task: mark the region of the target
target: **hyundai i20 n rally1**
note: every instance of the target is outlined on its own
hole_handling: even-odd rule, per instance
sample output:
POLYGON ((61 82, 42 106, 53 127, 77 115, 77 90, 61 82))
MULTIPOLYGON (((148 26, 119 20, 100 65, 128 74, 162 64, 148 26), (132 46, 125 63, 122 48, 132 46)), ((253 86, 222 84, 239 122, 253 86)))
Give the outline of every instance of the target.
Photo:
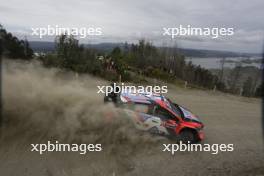
POLYGON ((126 91, 122 91, 121 93, 112 93, 104 97, 104 102, 112 102, 119 107, 123 108, 127 114, 133 121, 136 127, 141 130, 148 131, 151 133, 175 138, 180 140, 184 143, 195 143, 200 141, 204 139, 203 124, 198 118, 198 117, 185 108, 175 103, 173 103, 167 98, 160 94, 144 93, 134 93, 126 91))

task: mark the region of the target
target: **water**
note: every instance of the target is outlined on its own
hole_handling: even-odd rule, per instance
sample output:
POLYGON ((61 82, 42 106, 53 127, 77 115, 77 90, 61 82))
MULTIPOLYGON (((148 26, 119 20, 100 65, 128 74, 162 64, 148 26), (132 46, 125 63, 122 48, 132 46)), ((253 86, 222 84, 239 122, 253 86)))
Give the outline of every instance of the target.
MULTIPOLYGON (((194 65, 199 65, 204 68, 209 69, 217 69, 221 68, 221 62, 222 58, 186 58, 185 60, 187 64, 190 60, 194 65)), ((227 68, 234 68, 240 62, 243 60, 248 59, 253 60, 260 59, 262 58, 257 58, 235 57, 227 57, 225 61, 224 67, 227 68), (227 62, 229 61, 235 61, 233 62, 227 62)), ((261 63, 251 62, 253 63, 241 63, 243 67, 244 66, 254 66, 258 68, 262 67, 261 66, 261 63)))

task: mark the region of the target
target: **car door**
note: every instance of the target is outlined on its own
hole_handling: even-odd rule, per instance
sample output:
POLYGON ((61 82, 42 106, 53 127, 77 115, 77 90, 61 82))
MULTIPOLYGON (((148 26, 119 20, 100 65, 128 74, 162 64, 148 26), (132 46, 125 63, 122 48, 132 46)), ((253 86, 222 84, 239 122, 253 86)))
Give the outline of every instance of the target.
POLYGON ((160 118, 162 122, 162 126, 166 128, 169 134, 170 133, 175 133, 175 130, 178 125, 178 118, 173 114, 169 111, 164 108, 160 107, 162 106, 156 105, 153 110, 153 114, 155 117, 159 117, 160 118))

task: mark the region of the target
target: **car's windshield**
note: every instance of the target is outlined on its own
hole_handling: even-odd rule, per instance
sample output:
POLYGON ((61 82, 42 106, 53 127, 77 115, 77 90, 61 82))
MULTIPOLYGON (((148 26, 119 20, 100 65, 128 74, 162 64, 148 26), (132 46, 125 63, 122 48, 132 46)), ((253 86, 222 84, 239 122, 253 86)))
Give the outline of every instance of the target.
POLYGON ((185 119, 189 120, 188 119, 193 121, 200 122, 200 121, 197 116, 192 113, 192 112, 185 108, 181 106, 179 106, 179 107, 183 113, 185 118, 185 119))
POLYGON ((172 110, 177 116, 182 118, 182 114, 179 108, 175 105, 173 105, 175 104, 171 102, 170 99, 167 99, 170 104, 172 110))

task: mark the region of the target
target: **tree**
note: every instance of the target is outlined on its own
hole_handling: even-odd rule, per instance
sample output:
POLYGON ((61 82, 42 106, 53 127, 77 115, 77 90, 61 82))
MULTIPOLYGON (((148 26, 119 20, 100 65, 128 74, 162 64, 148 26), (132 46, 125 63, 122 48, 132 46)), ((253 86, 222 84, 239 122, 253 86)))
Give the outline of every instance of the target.
POLYGON ((56 51, 58 58, 62 60, 61 65, 61 67, 69 69, 76 71, 78 71, 77 67, 75 66, 83 64, 81 57, 82 52, 83 50, 83 46, 81 45, 79 45, 79 41, 73 37, 73 35, 68 36, 67 34, 62 34, 64 35, 61 35, 57 38, 55 40, 56 51))
POLYGON ((237 91, 237 85, 239 80, 241 76, 241 72, 242 66, 240 62, 232 71, 230 77, 230 89, 232 93, 236 93, 237 91))
POLYGON ((119 47, 115 47, 111 53, 111 58, 113 59, 115 66, 115 68, 119 74, 123 74, 122 73, 124 70, 124 64, 122 58, 122 53, 120 48, 119 47))
POLYGON ((2 25, 0 25, 0 31, 1 45, 2 55, 12 59, 23 59, 28 60, 26 59, 31 59, 33 55, 33 51, 30 47, 28 41, 20 40, 16 37, 9 33, 4 29, 2 25))
POLYGON ((30 47, 29 43, 27 39, 25 39, 24 44, 24 53, 27 59, 28 58, 32 58, 33 54, 33 51, 30 47))
POLYGON ((264 86, 263 81, 257 88, 255 94, 255 96, 259 97, 263 97, 264 95, 264 86))
POLYGON ((253 81, 252 77, 248 77, 246 81, 244 82, 243 86, 243 90, 242 95, 245 96, 249 97, 253 95, 252 91, 253 85, 253 81))
POLYGON ((221 66, 221 67, 219 75, 220 82, 223 82, 224 68, 226 58, 224 57, 223 57, 220 62, 221 66))

